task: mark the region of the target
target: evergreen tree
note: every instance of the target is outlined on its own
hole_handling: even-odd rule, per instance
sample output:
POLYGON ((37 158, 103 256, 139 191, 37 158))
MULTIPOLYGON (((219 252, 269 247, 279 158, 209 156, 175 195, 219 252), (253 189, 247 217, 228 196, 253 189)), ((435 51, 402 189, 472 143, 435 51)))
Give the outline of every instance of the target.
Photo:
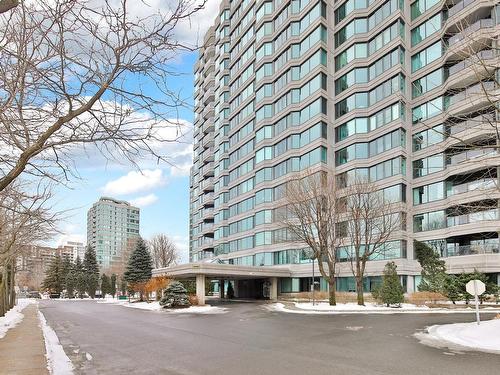
POLYGON ((99 277, 99 268, 97 263, 95 250, 89 245, 86 250, 84 258, 83 265, 86 281, 86 290, 91 298, 95 298, 95 294, 98 287, 99 277))
POLYGON ((74 298, 74 292, 77 285, 77 276, 75 268, 75 264, 74 264, 70 262, 69 268, 67 273, 66 275, 65 282, 67 294, 68 299, 69 298, 74 298))
POLYGON ((120 280, 120 289, 121 295, 126 295, 127 289, 127 283, 123 275, 122 276, 120 280))
POLYGON ((61 274, 61 278, 63 281, 63 289, 65 289, 67 290, 66 280, 68 275, 71 270, 72 266, 72 264, 69 258, 70 257, 63 257, 61 260, 61 268, 60 272, 61 274))
POLYGON ((230 299, 234 298, 234 290, 231 282, 228 282, 228 286, 226 294, 227 298, 230 299))
POLYGON ((117 275, 113 273, 111 276, 110 281, 110 285, 109 294, 111 294, 113 298, 115 298, 117 287, 117 275))
POLYGON ((78 255, 74 266, 75 288, 80 298, 83 298, 84 294, 85 294, 86 288, 87 283, 86 274, 83 267, 83 264, 80 259, 78 255))
MULTIPOLYGON (((126 270, 124 274, 124 278, 127 282, 132 291, 134 288, 134 284, 137 288, 141 284, 147 282, 152 276, 152 261, 150 253, 147 249, 146 244, 142 238, 139 238, 135 248, 130 257, 126 270)), ((143 299, 143 292, 142 288, 139 288, 141 302, 143 299)))
POLYGON ((445 288, 447 280, 447 275, 445 271, 445 261, 441 260, 439 256, 430 246, 418 241, 414 241, 414 248, 416 257, 422 268, 422 279, 418 289, 422 291, 441 293, 445 294, 446 292, 445 288))
POLYGON ((106 294, 110 294, 111 284, 110 279, 104 272, 101 277, 101 290, 102 298, 106 298, 105 297, 106 294))
POLYGON ((53 293, 61 293, 63 289, 64 285, 64 281, 62 271, 63 266, 62 265, 62 261, 60 256, 56 256, 52 261, 49 266, 45 274, 45 278, 42 283, 42 288, 48 290, 53 293))
POLYGON ((380 291, 380 298, 388 307, 392 304, 401 304, 404 300, 404 291, 396 271, 397 265, 393 262, 388 262, 384 269, 382 285, 380 291))
POLYGON ((457 301, 463 299, 465 290, 464 278, 456 275, 447 275, 447 276, 444 288, 444 293, 447 298, 451 300, 454 305, 457 301))
POLYGON ((184 308, 190 306, 189 297, 188 299, 187 291, 184 287, 182 283, 178 281, 173 281, 175 282, 170 283, 166 289, 160 301, 160 305, 166 308, 184 308))

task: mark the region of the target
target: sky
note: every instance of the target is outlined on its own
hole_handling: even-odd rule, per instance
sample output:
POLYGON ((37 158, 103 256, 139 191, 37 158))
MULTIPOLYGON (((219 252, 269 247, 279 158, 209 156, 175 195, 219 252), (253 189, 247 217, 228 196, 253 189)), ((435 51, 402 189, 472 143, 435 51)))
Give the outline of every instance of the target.
MULTIPOLYGON (((59 233, 48 242, 55 247, 67 241, 77 241, 86 242, 86 217, 88 209, 102 196, 107 196, 128 201, 141 208, 140 227, 141 236, 147 239, 158 233, 163 233, 171 237, 176 244, 181 256, 181 262, 188 262, 189 190, 189 171, 192 161, 192 131, 189 131, 183 144, 170 145, 174 166, 164 163, 147 163, 139 170, 132 165, 115 163, 95 162, 94 156, 79 155, 76 165, 79 177, 71 180, 67 186, 57 186, 53 209, 62 212, 63 217, 59 226, 59 233)), ((191 19, 178 26, 178 37, 182 41, 198 45, 204 34, 211 25, 218 12, 219 0, 209 0, 201 10, 191 19)), ((192 106, 194 86, 193 66, 198 56, 198 51, 181 53, 174 67, 178 74, 170 79, 170 89, 180 93, 192 106)), ((187 127, 192 126, 194 116, 191 108, 182 108, 178 114, 187 127)), ((150 0, 146 2, 152 11, 163 4, 161 0, 150 0)), ((145 13, 144 3, 139 11, 145 13)))

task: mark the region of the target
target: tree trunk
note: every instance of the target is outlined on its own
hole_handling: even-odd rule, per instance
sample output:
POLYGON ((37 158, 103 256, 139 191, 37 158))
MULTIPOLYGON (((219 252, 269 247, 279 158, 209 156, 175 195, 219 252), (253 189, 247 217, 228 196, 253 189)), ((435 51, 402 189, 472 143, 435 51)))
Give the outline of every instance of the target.
POLYGON ((331 306, 335 306, 336 304, 336 283, 335 278, 332 277, 329 281, 328 283, 329 287, 329 303, 331 306))
POLYGON ((361 306, 364 306, 364 295, 363 280, 362 276, 361 276, 358 274, 355 279, 356 279, 356 284, 357 300, 357 304, 361 306))

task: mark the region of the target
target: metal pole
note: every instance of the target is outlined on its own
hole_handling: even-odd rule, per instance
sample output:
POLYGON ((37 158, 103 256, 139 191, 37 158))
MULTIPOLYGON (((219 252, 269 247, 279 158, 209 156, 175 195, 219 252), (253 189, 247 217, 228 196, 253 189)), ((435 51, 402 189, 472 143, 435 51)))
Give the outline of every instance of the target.
POLYGON ((477 325, 480 325, 480 321, 479 306, 479 302, 477 290, 477 282, 474 282, 474 291, 475 297, 476 311, 476 315, 477 325))
POLYGON ((315 281, 314 266, 314 262, 315 258, 313 258, 312 261, 312 301, 313 307, 315 304, 315 281))

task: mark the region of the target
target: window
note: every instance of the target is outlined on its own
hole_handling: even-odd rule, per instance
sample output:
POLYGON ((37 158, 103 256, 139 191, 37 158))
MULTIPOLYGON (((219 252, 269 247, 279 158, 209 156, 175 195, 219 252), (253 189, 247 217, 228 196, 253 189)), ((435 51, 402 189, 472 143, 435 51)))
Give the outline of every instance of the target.
POLYGON ((442 19, 441 13, 438 13, 428 20, 417 27, 411 30, 411 41, 412 47, 416 46, 419 43, 428 37, 441 29, 442 19))
POLYGON ((426 185, 413 189, 413 204, 418 205, 443 199, 446 197, 445 190, 445 183, 442 181, 437 183, 426 185))
POLYGON ((414 161, 413 162, 413 177, 415 178, 420 177, 443 170, 445 166, 444 153, 440 153, 435 155, 434 155, 414 161))
POLYGON ((448 76, 448 69, 443 68, 435 71, 419 79, 412 82, 412 97, 416 98, 427 92, 432 90, 442 85, 446 80, 448 76))
POLYGON ((412 138, 413 151, 417 151, 438 143, 443 141, 445 138, 444 130, 444 126, 441 124, 439 125, 421 132, 415 133, 412 138))
POLYGON ((413 219, 414 227, 414 232, 419 232, 431 230, 441 229, 446 227, 446 217, 444 209, 439 211, 429 212, 421 214, 414 215, 413 219))
POLYGON ((429 118, 431 118, 441 113, 448 107, 449 99, 448 97, 441 96, 419 106, 412 109, 412 123, 415 124, 424 121, 429 118))
POLYGON ((411 19, 413 20, 420 16, 421 15, 426 11, 438 3, 439 3, 440 0, 418 0, 411 4, 411 19))
POLYGON ((443 48, 440 40, 438 42, 432 45, 416 54, 411 57, 411 64, 412 72, 415 72, 421 68, 440 58, 443 52, 443 48))

